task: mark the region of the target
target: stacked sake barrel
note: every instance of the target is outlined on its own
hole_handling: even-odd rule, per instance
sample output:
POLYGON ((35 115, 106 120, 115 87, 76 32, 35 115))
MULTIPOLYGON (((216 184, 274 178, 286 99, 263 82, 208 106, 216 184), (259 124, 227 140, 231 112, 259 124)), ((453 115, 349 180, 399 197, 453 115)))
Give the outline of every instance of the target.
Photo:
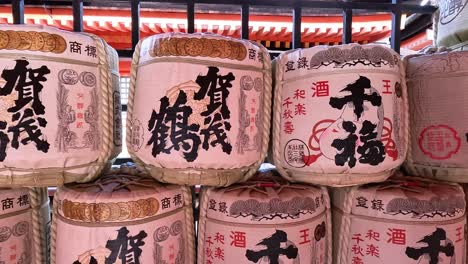
POLYGON ((133 58, 127 118, 127 145, 132 159, 159 181, 179 184, 221 186, 226 186, 251 177, 257 170, 266 157, 269 137, 271 101, 271 64, 269 55, 265 48, 253 42, 246 41, 208 34, 190 34, 174 33, 157 35, 142 40, 137 47, 133 58))
POLYGON ((468 28, 467 24, 468 20, 468 1, 466 0, 453 1, 449 0, 441 0, 439 3, 439 9, 436 13, 434 24, 434 36, 436 45, 441 46, 450 47, 451 49, 464 50, 468 49, 468 28))
POLYGON ((0 83, 0 180, 2 209, 0 213, 0 263, 49 263, 49 239, 50 219, 49 200, 46 186, 55 186, 70 182, 89 181, 97 177, 103 169, 110 166, 110 160, 120 152, 121 139, 120 116, 120 93, 118 83, 118 60, 116 51, 96 36, 82 33, 74 33, 43 26, 11 25, 0 25, 0 61, 2 68, 0 83))
POLYGON ((399 55, 388 48, 377 45, 357 45, 353 44, 333 47, 320 46, 307 49, 300 49, 283 53, 275 61, 275 84, 273 127, 273 161, 282 175, 291 180, 331 186, 347 186, 385 180, 395 172, 405 159, 407 148, 408 111, 404 71, 399 55))
POLYGON ((56 193, 54 200, 54 223, 52 227, 52 264, 69 263, 174 263, 179 264, 194 263, 194 233, 191 193, 187 187, 163 184, 158 183, 150 176, 134 168, 125 167, 120 169, 109 171, 93 182, 83 183, 67 184, 56 193))

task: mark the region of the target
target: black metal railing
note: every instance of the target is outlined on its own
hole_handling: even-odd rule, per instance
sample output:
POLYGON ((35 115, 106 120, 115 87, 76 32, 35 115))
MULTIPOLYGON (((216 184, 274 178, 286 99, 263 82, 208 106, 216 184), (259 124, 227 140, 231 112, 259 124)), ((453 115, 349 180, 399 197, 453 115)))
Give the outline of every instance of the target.
MULTIPOLYGON (((287 7, 292 8, 293 31, 292 38, 293 48, 301 48, 301 33, 302 9, 307 8, 343 9, 343 43, 352 43, 352 24, 353 10, 364 10, 380 12, 388 12, 392 14, 391 46, 396 52, 400 52, 401 38, 401 17, 402 13, 409 13, 432 14, 437 8, 433 6, 423 6, 411 4, 405 4, 400 0, 393 0, 387 3, 377 2, 355 2, 350 0, 336 1, 317 1, 299 0, 295 1, 281 0, 128 0, 131 4, 132 32, 132 50, 119 50, 119 55, 123 57, 131 57, 140 37, 139 23, 140 19, 140 3, 147 2, 187 4, 187 32, 191 33, 195 32, 195 4, 202 4, 231 5, 236 5, 240 6, 241 20, 241 35, 242 39, 249 39, 249 7, 254 6, 287 7)), ((73 9, 73 27, 74 31, 83 31, 83 2, 87 0, 71 0, 73 9)), ((24 0, 12 0, 12 6, 13 20, 15 24, 24 24, 24 0)), ((112 2, 125 2, 121 0, 112 2)))

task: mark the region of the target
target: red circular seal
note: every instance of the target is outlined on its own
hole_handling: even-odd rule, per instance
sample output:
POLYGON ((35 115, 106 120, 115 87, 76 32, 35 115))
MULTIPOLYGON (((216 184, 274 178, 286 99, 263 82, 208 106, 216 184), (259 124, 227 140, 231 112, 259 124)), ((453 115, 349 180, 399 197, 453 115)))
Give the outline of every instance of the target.
POLYGON ((452 128, 446 125, 438 125, 436 126, 430 126, 425 128, 421 133, 419 137, 418 142, 419 147, 424 154, 431 157, 432 159, 441 160, 447 159, 458 152, 461 146, 461 140, 458 136, 456 131, 452 128))

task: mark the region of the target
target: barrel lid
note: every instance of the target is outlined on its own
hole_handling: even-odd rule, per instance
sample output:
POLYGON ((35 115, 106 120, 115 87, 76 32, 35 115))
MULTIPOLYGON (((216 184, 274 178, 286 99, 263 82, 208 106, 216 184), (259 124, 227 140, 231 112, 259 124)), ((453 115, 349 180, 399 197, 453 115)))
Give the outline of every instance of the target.
POLYGON ((262 69, 264 60, 269 60, 268 53, 264 47, 254 42, 224 36, 210 33, 196 33, 192 34, 180 33, 166 33, 154 35, 143 40, 140 52, 140 64, 157 59, 161 60, 179 57, 184 57, 189 64, 190 59, 197 60, 210 61, 219 63, 238 64, 249 66, 253 66, 262 69))
POLYGON ((406 177, 398 176, 381 183, 374 183, 352 188, 334 188, 332 194, 332 202, 334 207, 345 212, 344 206, 346 200, 352 197, 352 207, 351 211, 353 215, 367 216, 371 217, 395 220, 413 221, 417 222, 432 221, 445 221, 458 218, 465 215, 465 195, 460 185, 453 183, 443 183, 415 177, 406 177))
POLYGON ((183 192, 184 187, 159 183, 148 175, 134 168, 125 167, 119 169, 111 170, 92 182, 88 183, 79 183, 67 184, 59 189, 57 196, 59 207, 58 213, 62 216, 68 219, 83 222, 118 222, 131 221, 148 218, 167 213, 178 209, 186 205, 183 192))
POLYGON ((347 45, 325 46, 316 46, 311 48, 297 49, 285 52, 279 55, 275 60, 275 67, 281 67, 284 74, 283 80, 287 81, 302 75, 307 75, 313 73, 328 72, 332 71, 335 74, 349 70, 360 70, 375 69, 391 71, 395 72, 399 74, 399 69, 400 55, 389 48, 385 46, 376 44, 358 45, 360 44, 345 44, 347 45))
POLYGON ((228 222, 236 223, 257 224, 281 224, 298 222, 314 218, 324 212, 328 206, 322 189, 314 186, 305 184, 290 183, 269 171, 267 172, 259 172, 250 180, 244 183, 236 184, 226 188, 212 188, 202 196, 202 204, 207 203, 207 218, 228 222))
POLYGON ((91 34, 78 32, 72 32, 58 29, 53 27, 42 25, 12 25, 2 24, 0 27, 0 54, 7 54, 18 55, 26 57, 30 55, 40 56, 44 61, 48 58, 55 59, 63 61, 68 60, 81 61, 85 63, 98 63, 98 51, 96 43, 91 34))

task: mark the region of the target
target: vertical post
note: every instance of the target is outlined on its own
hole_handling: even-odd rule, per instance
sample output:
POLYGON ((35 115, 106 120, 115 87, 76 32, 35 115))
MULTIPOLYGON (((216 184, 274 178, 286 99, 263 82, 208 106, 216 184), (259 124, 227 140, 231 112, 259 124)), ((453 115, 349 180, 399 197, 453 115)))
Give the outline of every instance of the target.
POLYGON ((24 24, 24 0, 13 0, 12 5, 13 24, 24 24))
POLYGON ((187 33, 194 33, 195 31, 195 5, 194 0, 188 0, 187 3, 187 33))
POLYGON ((293 10, 293 49, 301 48, 301 14, 302 8, 296 5, 295 6, 293 10))
POLYGON ((392 4, 394 4, 395 5, 392 12, 392 24, 391 43, 391 47, 398 53, 400 53, 401 35, 401 5, 400 7, 401 0, 392 0, 392 4))
POLYGON ((134 52, 136 45, 137 45, 140 38, 140 31, 139 27, 140 21, 140 0, 131 0, 131 9, 132 29, 132 49, 134 52))
POLYGON ((244 39, 248 40, 249 38, 249 5, 247 4, 242 4, 241 9, 241 38, 244 39))
MULTIPOLYGON (((352 9, 348 8, 344 8, 343 11, 343 33, 342 40, 343 44, 348 44, 352 42, 352 19, 353 13, 352 9)), ((349 0, 344 0, 344 2, 349 2, 349 0)))
POLYGON ((73 0, 72 4, 73 12, 73 30, 76 32, 82 32, 83 30, 83 1, 81 0, 73 0))

